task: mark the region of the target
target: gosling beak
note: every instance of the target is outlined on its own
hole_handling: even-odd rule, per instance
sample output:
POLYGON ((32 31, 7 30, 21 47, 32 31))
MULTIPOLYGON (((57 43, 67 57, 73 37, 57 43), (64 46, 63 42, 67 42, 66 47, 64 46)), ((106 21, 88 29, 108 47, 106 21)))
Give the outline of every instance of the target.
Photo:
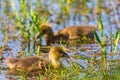
POLYGON ((41 35, 39 34, 37 34, 37 39, 39 39, 41 35))
POLYGON ((36 38, 38 39, 42 38, 40 37, 43 36, 43 35, 39 33, 39 35, 38 33, 36 38))
POLYGON ((64 52, 63 53, 63 57, 69 58, 68 54, 64 52))

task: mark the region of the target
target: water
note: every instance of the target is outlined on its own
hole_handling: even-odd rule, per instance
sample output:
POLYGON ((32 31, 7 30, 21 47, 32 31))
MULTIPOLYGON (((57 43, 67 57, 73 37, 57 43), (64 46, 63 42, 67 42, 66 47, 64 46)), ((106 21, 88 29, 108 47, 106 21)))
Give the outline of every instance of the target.
MULTIPOLYGON (((61 17, 60 15, 62 10, 59 8, 61 7, 60 4, 58 4, 56 0, 40 0, 40 1, 48 11, 50 14, 50 15, 47 20, 52 26, 54 33, 58 30, 59 30, 67 26, 78 25, 97 25, 97 19, 99 15, 95 14, 96 9, 97 5, 97 0, 89 1, 87 3, 88 8, 91 10, 86 16, 75 12, 76 8, 71 8, 69 12, 69 17, 63 13, 61 17)), ((3 58, 10 57, 10 56, 15 57, 19 55, 18 52, 22 50, 22 44, 20 40, 20 36, 19 31, 14 31, 15 26, 17 26, 17 25, 14 21, 14 19, 10 19, 5 12, 6 8, 8 8, 8 12, 11 11, 12 11, 12 14, 14 14, 13 9, 11 8, 6 7, 4 3, 5 3, 5 0, 1 0, 0 3, 0 46, 4 46, 4 35, 6 34, 10 37, 17 36, 17 38, 9 38, 7 44, 7 46, 12 50, 5 50, 4 49, 3 54, 0 54, 3 58), (8 30, 5 30, 3 33, 3 29, 4 27, 8 27, 8 30)), ((118 16, 116 17, 120 22, 120 16, 119 18, 120 12, 120 6, 115 6, 116 12, 119 14, 114 14, 114 11, 107 13, 105 11, 101 12, 102 20, 103 20, 103 24, 105 27, 104 32, 107 37, 110 38, 109 32, 111 31, 109 30, 112 29, 114 35, 118 27, 119 23, 116 23, 116 19, 113 17, 118 16), (110 24, 109 22, 110 19, 110 24), (111 25, 111 28, 110 27, 111 25)), ((99 48, 97 44, 89 44, 83 47, 82 45, 79 49, 77 49, 71 48, 73 49, 70 53, 69 55, 74 55, 76 53, 77 55, 81 55, 89 57, 91 57, 92 53, 99 51, 99 48), (85 48, 86 48, 85 51, 80 51, 85 48)), ((7 74, 5 73, 8 71, 3 69, 8 67, 6 65, 4 61, 5 60, 2 60, 0 68, 0 80, 9 80, 9 78, 7 78, 7 74)), ((76 60, 76 59, 72 58, 74 59, 71 60, 76 61, 81 64, 85 67, 86 67, 86 61, 81 59, 76 60)), ((103 6, 105 6, 111 9, 113 8, 110 3, 109 1, 105 1, 103 6)), ((36 3, 37 0, 31 0, 31 4, 33 9, 37 8, 36 3)), ((18 2, 18 0, 14 0, 15 5, 17 10, 20 10, 20 6, 18 2)), ((120 45, 118 45, 117 53, 120 49, 120 45)), ((116 3, 117 5, 116 0, 114 0, 110 2, 116 3)), ((108 51, 110 51, 110 47, 108 45, 108 51)), ((119 58, 119 55, 115 57, 115 58, 119 58)), ((43 44, 45 44, 44 39, 43 44)), ((16 76, 12 76, 13 78, 16 76)), ((39 5, 38 7, 40 8, 39 5)), ((79 7, 78 10, 79 12, 79 7)), ((8 4, 7 6, 9 6, 8 4)))

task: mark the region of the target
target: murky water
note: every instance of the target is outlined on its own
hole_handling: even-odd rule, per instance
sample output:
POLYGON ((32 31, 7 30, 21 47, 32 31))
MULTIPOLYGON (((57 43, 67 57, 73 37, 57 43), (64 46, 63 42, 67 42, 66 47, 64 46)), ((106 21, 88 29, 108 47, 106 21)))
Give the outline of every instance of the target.
MULTIPOLYGON (((63 28, 67 26, 78 25, 97 25, 97 19, 101 12, 104 28, 104 32, 108 39, 109 42, 110 34, 109 36, 111 29, 113 34, 115 34, 116 31, 120 26, 119 27, 120 23, 120 2, 117 2, 117 0, 105 1, 102 2, 102 6, 107 8, 105 9, 98 14, 97 13, 97 0, 88 1, 87 4, 87 5, 90 10, 91 11, 87 13, 83 15, 82 16, 82 11, 80 8, 81 13, 77 13, 75 12, 76 8, 71 7, 70 11, 69 12, 69 17, 67 17, 67 15, 62 14, 61 18, 59 15, 60 15, 62 10, 60 8, 60 4, 58 4, 56 0, 40 0, 40 1, 48 11, 50 14, 50 15, 47 20, 52 26, 54 32, 63 28), (107 11, 109 9, 111 10, 108 14, 107 11), (115 6, 115 10, 114 8, 115 6), (59 20, 60 18, 60 22, 59 20)), ((17 25, 14 21, 14 19, 10 19, 6 13, 5 11, 6 11, 8 7, 8 13, 10 9, 11 14, 12 13, 14 13, 12 8, 9 9, 10 5, 6 3, 3 1, 8 1, 10 4, 10 1, 8 0, 1 0, 0 3, 0 45, 1 47, 5 45, 4 43, 5 39, 5 35, 9 36, 9 38, 6 44, 7 47, 9 47, 9 49, 6 49, 2 51, 2 55, 0 52, 0 56, 4 57, 2 58, 11 57, 9 56, 14 57, 19 56, 18 52, 22 51, 22 44, 20 40, 20 36, 19 31, 16 31, 15 28, 17 25)), ((97 44, 87 44, 85 45, 81 45, 78 49, 72 48, 74 47, 68 48, 72 50, 71 51, 69 54, 70 55, 77 55, 77 56, 81 55, 85 56, 90 57, 92 56, 94 52, 99 52, 100 50, 99 45, 97 44), (85 51, 82 51, 83 50, 85 51)), ((8 77, 7 72, 7 67, 3 59, 0 63, 0 80, 10 80, 11 77, 8 77)), ((73 61, 76 61, 81 64, 85 67, 86 65, 86 61, 81 59, 76 59, 72 58, 73 61)), ((31 3, 33 8, 33 10, 41 6, 36 6, 36 4, 37 0, 31 0, 31 3)), ((18 10, 20 9, 20 4, 19 6, 18 0, 14 0, 15 5, 18 10)), ((111 46, 108 46, 107 49, 108 52, 110 52, 111 48, 111 46)), ((118 45, 117 52, 119 52, 120 50, 120 45, 118 45)), ((115 57, 115 58, 119 58, 119 55, 115 57)), ((42 44, 45 44, 44 40, 42 44)), ((15 76, 12 76, 13 80, 15 76)), ((76 4, 71 4, 74 5, 76 4)), ((99 31, 98 32, 99 34, 99 31)))

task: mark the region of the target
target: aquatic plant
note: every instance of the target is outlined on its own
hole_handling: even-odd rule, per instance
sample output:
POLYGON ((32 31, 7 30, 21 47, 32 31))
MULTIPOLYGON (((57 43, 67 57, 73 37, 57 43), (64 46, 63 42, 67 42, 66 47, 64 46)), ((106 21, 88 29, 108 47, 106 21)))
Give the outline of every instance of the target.
POLYGON ((107 54, 106 49, 105 43, 106 44, 105 42, 103 29, 104 29, 102 22, 102 18, 100 17, 98 21, 98 25, 100 32, 100 38, 98 35, 96 31, 94 31, 95 36, 96 40, 98 43, 102 51, 102 57, 105 64, 106 64, 106 58, 107 54), (101 40, 101 38, 102 38, 102 39, 101 40))
POLYGON ((94 32, 96 40, 98 43, 102 52, 100 53, 102 53, 102 57, 100 63, 99 64, 101 71, 100 69, 102 78, 108 80, 114 76, 110 76, 112 75, 110 74, 112 71, 112 67, 109 66, 110 64, 114 66, 114 67, 118 67, 116 66, 110 62, 108 62, 107 56, 109 56, 109 54, 107 53, 109 53, 106 48, 107 48, 106 45, 107 44, 109 43, 107 42, 113 42, 113 45, 110 46, 113 46, 113 50, 112 55, 113 53, 116 54, 117 47, 119 38, 120 31, 118 30, 116 30, 115 36, 111 38, 114 38, 109 40, 114 40, 112 41, 105 41, 105 35, 103 29, 104 31, 103 21, 102 23, 102 18, 101 15, 98 21, 98 25, 100 32, 100 36, 98 36, 98 34, 95 30, 94 32))
POLYGON ((27 41, 28 52, 30 52, 31 45, 33 44, 33 46, 32 46, 34 53, 36 50, 35 46, 36 44, 36 37, 37 35, 40 31, 40 27, 41 23, 45 22, 47 19, 48 18, 41 15, 36 14, 36 12, 32 9, 32 5, 30 8, 30 11, 28 11, 26 10, 27 6, 26 0, 19 0, 20 7, 21 11, 21 14, 19 14, 19 12, 15 7, 14 3, 12 1, 12 5, 16 15, 16 19, 17 19, 20 32, 21 36, 22 40, 23 38, 23 43, 26 43, 27 41))

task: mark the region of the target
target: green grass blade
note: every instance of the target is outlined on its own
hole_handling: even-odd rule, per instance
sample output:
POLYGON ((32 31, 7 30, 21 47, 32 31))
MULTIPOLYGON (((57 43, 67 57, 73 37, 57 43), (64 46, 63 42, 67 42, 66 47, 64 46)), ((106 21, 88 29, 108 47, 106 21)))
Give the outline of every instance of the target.
POLYGON ((114 43, 114 47, 113 51, 115 54, 116 51, 119 39, 120 36, 119 35, 120 31, 118 30, 117 29, 115 36, 114 43))
POLYGON ((98 25, 100 32, 100 36, 101 34, 102 39, 104 39, 103 28, 102 19, 101 15, 100 18, 98 20, 98 25))
POLYGON ((101 41, 96 31, 94 29, 93 33, 94 32, 95 37, 96 41, 100 44, 98 45, 101 45, 101 41))

